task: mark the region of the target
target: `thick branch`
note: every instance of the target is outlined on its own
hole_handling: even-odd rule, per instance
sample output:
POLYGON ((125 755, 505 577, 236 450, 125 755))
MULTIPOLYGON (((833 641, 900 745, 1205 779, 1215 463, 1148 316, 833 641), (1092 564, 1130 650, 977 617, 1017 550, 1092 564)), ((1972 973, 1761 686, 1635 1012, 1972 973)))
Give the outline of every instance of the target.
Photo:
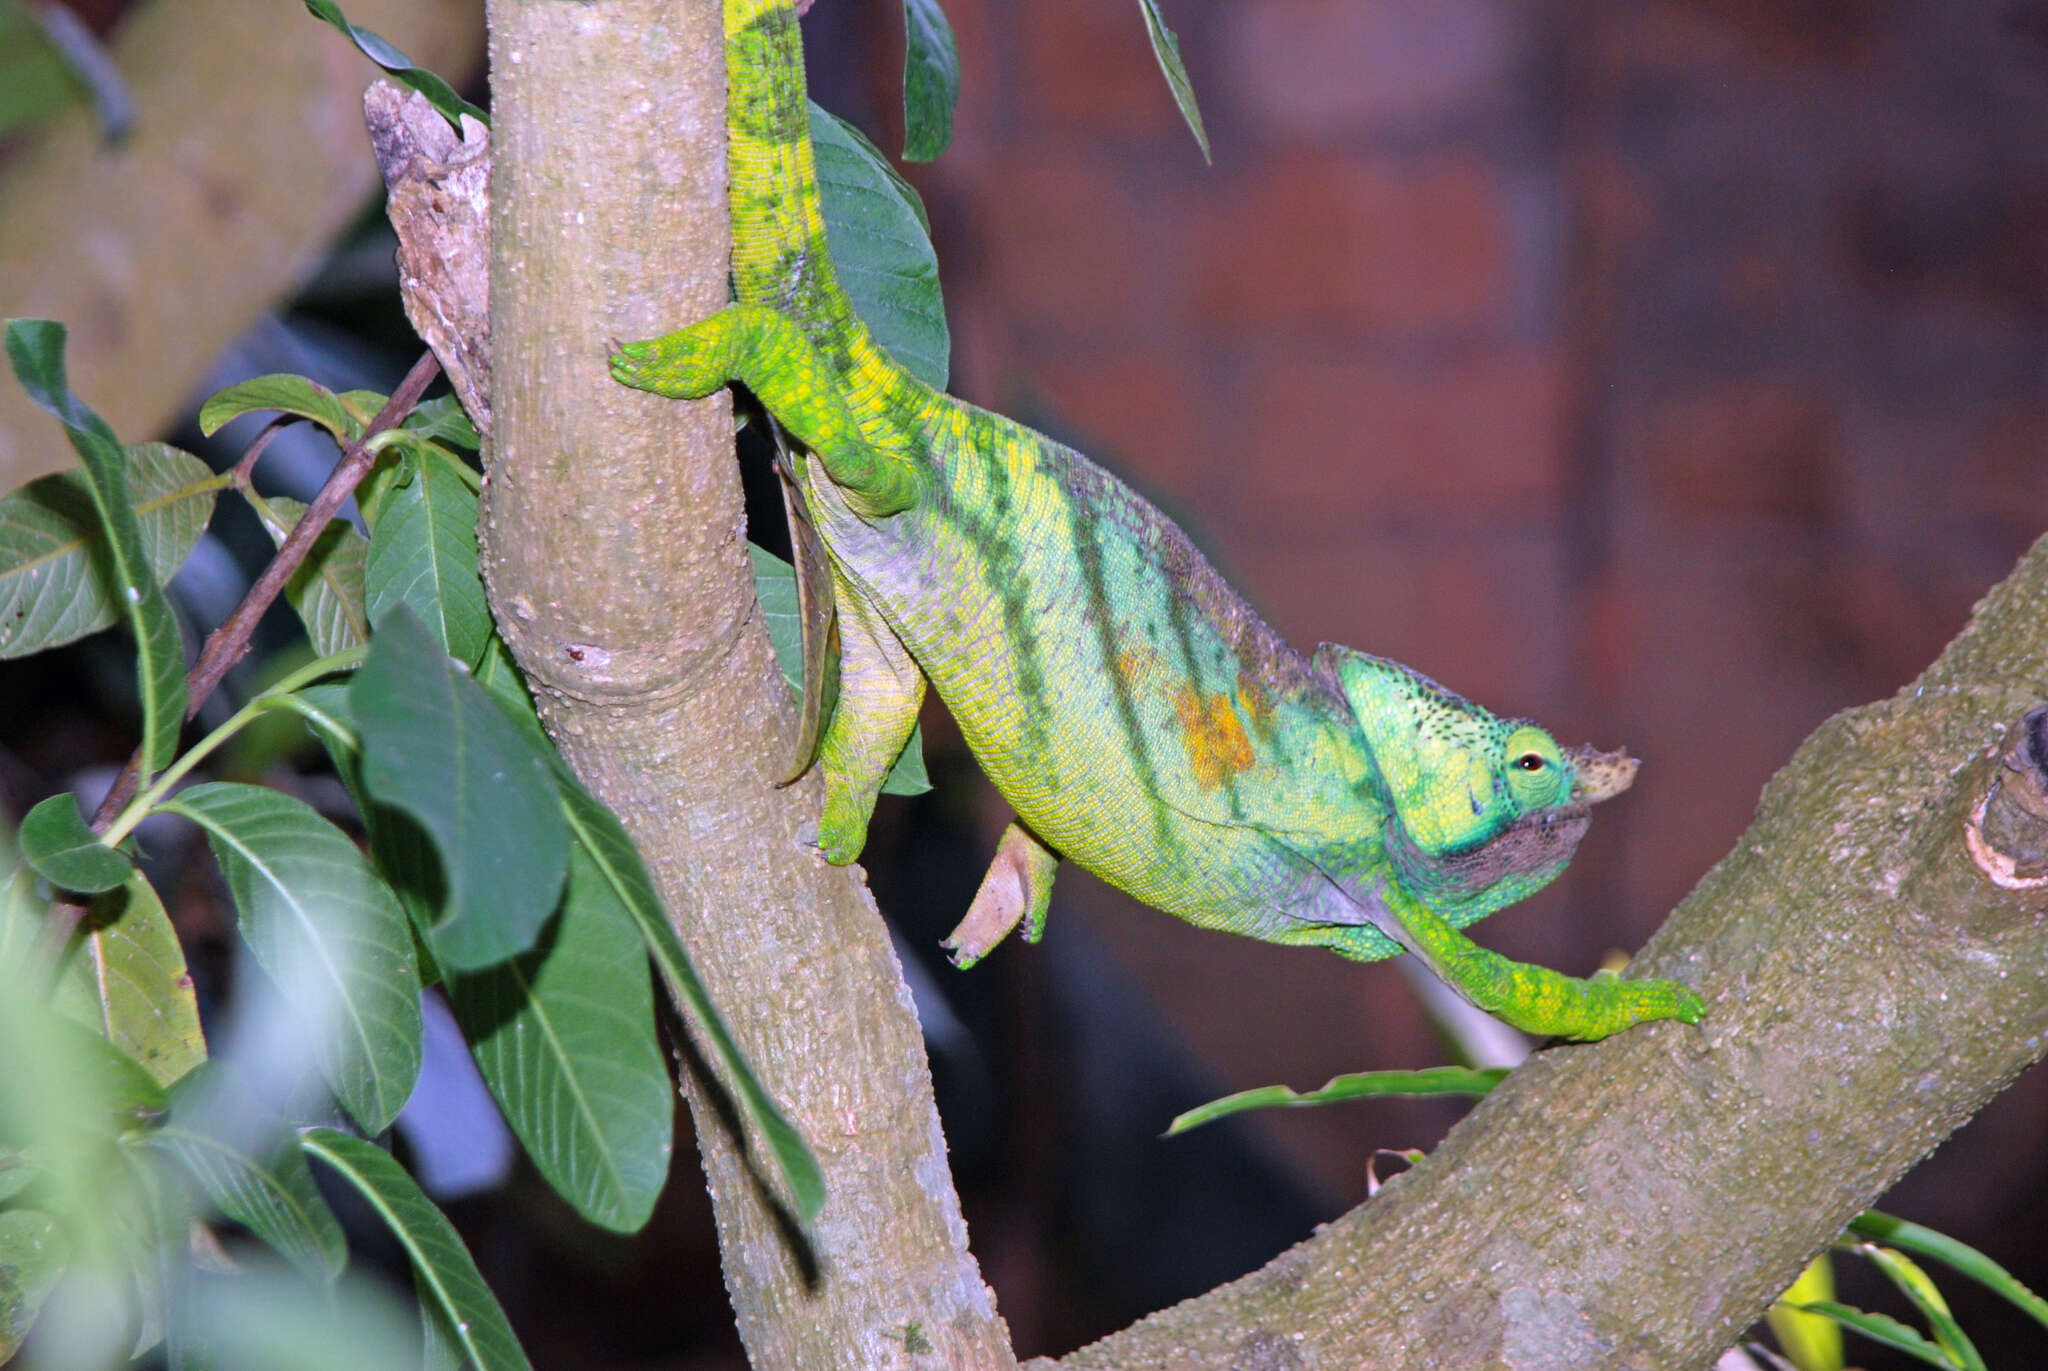
MULTIPOLYGON (((1753 827, 1672 916, 1631 973, 1679 975, 1706 996, 1709 1015, 1697 1030, 1666 1023, 1539 1054, 1475 1110, 1420 1167, 1259 1272, 1138 1324, 1057 1363, 1072 1368, 1516 1367, 1707 1367, 1821 1246, 2042 1052, 2048 1028, 2048 888, 2031 878, 2045 849, 2037 756, 2004 756, 2048 686, 2048 539, 1979 608, 1970 625, 1920 680, 1892 699, 1839 715, 1816 732, 1764 792, 1753 827), (1965 826, 1991 796, 1973 839, 1965 826)), ((1711 746, 1716 720, 1704 719, 1700 745, 1711 746)))
POLYGON ((709 988, 754 1064, 819 1154, 829 1189, 812 1270, 803 1265, 746 1168, 720 1113, 691 1096, 740 1329, 756 1368, 867 1367, 918 1365, 998 1368, 1014 1364, 991 1297, 968 1253, 915 1018, 884 930, 857 871, 831 870, 798 834, 818 814, 816 786, 771 784, 793 744, 794 717, 753 598, 726 398, 685 407, 612 385, 605 366, 611 340, 651 335, 715 311, 726 292, 722 69, 717 5, 640 0, 577 4, 498 0, 490 12, 496 150, 491 186, 490 366, 493 437, 484 519, 485 561, 495 610, 565 757, 634 832, 709 988))

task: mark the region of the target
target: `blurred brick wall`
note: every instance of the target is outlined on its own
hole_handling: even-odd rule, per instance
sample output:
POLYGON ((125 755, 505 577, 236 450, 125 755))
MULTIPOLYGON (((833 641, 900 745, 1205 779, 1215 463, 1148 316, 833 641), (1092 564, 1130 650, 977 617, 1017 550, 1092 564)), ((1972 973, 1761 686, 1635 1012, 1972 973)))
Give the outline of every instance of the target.
MULTIPOLYGON (((1831 711, 1892 692, 1926 664, 2048 519, 2048 5, 1961 0, 1664 0, 1636 4, 1454 0, 1167 0, 1215 145, 1206 168, 1168 99, 1133 5, 1119 0, 949 0, 965 68, 955 147, 917 178, 932 205, 956 347, 955 390, 1073 440, 1163 504, 1298 647, 1335 639, 1408 662, 1501 711, 1536 715, 1566 738, 1626 744, 1647 762, 1635 793, 1603 812, 1579 862, 1558 888, 1480 928, 1489 945, 1583 973, 1610 947, 1634 947, 1743 829, 1763 781, 1831 711)), ((1394 975, 1162 924, 1071 873, 1060 906, 1108 943, 1208 1064, 1232 1086, 1438 1059, 1394 975)), ((1430 1141, 1374 1135, 1335 1112, 1274 1120, 1273 1137, 1335 1196, 1355 1197, 1363 1181, 1357 1145, 1430 1141)), ((881 6, 863 48, 893 58, 900 42, 881 6)), ((894 73, 883 60, 868 95, 883 107, 894 73)))

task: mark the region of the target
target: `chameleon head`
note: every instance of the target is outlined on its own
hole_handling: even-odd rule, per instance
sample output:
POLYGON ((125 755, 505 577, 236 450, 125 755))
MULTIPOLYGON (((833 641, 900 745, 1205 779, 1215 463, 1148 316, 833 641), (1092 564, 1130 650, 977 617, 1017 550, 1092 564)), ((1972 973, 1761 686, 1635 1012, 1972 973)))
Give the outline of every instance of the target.
POLYGON ((1562 871, 1589 826, 1590 805, 1627 789, 1638 765, 1624 753, 1560 747, 1547 731, 1529 722, 1503 719, 1398 663, 1347 650, 1328 650, 1392 810, 1384 834, 1388 857, 1408 891, 1455 922, 1478 917, 1531 894, 1562 871))

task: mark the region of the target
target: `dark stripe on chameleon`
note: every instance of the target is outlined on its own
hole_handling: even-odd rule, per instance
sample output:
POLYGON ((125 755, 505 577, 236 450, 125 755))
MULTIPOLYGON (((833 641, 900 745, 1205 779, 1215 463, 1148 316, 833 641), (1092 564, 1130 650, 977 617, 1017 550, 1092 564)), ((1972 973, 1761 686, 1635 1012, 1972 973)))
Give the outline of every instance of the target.
POLYGON ((1062 481, 1063 511, 1074 558, 1086 584, 1090 616, 1096 639, 1099 678, 1109 683, 1125 748, 1149 806, 1158 858, 1170 861, 1180 859, 1181 847, 1161 792, 1158 764, 1142 728, 1131 686, 1116 666, 1119 651, 1101 551, 1094 530, 1106 527, 1115 536, 1114 521, 1093 519, 1094 529, 1083 529, 1080 514, 1084 508, 1091 516, 1100 514, 1099 500, 1084 505, 1077 491, 1062 481))
MULTIPOLYGON (((1003 619, 1005 639, 1010 646, 1019 693, 1032 705, 1022 716, 1029 747, 1043 754, 1051 749, 1040 704, 1045 694, 1045 668, 1037 633, 1026 607, 1031 595, 1031 581, 1018 545, 994 523, 954 503, 949 482, 935 480, 925 511, 980 556, 988 569, 988 578, 1003 619)), ((1000 459, 990 450, 993 438, 981 413, 948 398, 944 404, 965 420, 959 445, 951 453, 928 441, 930 434, 945 431, 944 417, 936 415, 923 440, 925 449, 942 469, 971 455, 987 468, 997 490, 1008 490, 1000 459)))

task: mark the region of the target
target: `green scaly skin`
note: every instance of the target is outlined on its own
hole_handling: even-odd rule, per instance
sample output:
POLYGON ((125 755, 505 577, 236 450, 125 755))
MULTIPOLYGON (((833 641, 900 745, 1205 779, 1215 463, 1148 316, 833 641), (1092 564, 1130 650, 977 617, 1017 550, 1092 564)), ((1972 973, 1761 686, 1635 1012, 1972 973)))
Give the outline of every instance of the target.
POLYGON ((827 248, 812 158, 797 21, 787 0, 727 0, 725 12, 736 304, 697 325, 620 350, 612 372, 625 385, 687 399, 742 382, 800 443, 795 484, 829 559, 841 641, 840 696, 819 748, 827 790, 818 843, 835 864, 858 857, 881 781, 913 728, 927 678, 940 694, 989 777, 1019 815, 953 944, 969 963, 1020 922, 1036 937, 1057 860, 1071 859, 1144 901, 1200 926, 1372 960, 1408 950, 1474 1003, 1533 1033, 1593 1039, 1654 1018, 1699 1021, 1700 999, 1676 982, 1571 978, 1502 958, 1475 945, 1457 929, 1540 888, 1561 872, 1586 828, 1589 804, 1627 786, 1634 763, 1583 749, 1568 753, 1535 725, 1500 719, 1397 664, 1329 645, 1304 660, 1243 604, 1172 521, 1086 458, 1016 423, 931 390, 896 365, 870 338, 838 284, 827 248))

